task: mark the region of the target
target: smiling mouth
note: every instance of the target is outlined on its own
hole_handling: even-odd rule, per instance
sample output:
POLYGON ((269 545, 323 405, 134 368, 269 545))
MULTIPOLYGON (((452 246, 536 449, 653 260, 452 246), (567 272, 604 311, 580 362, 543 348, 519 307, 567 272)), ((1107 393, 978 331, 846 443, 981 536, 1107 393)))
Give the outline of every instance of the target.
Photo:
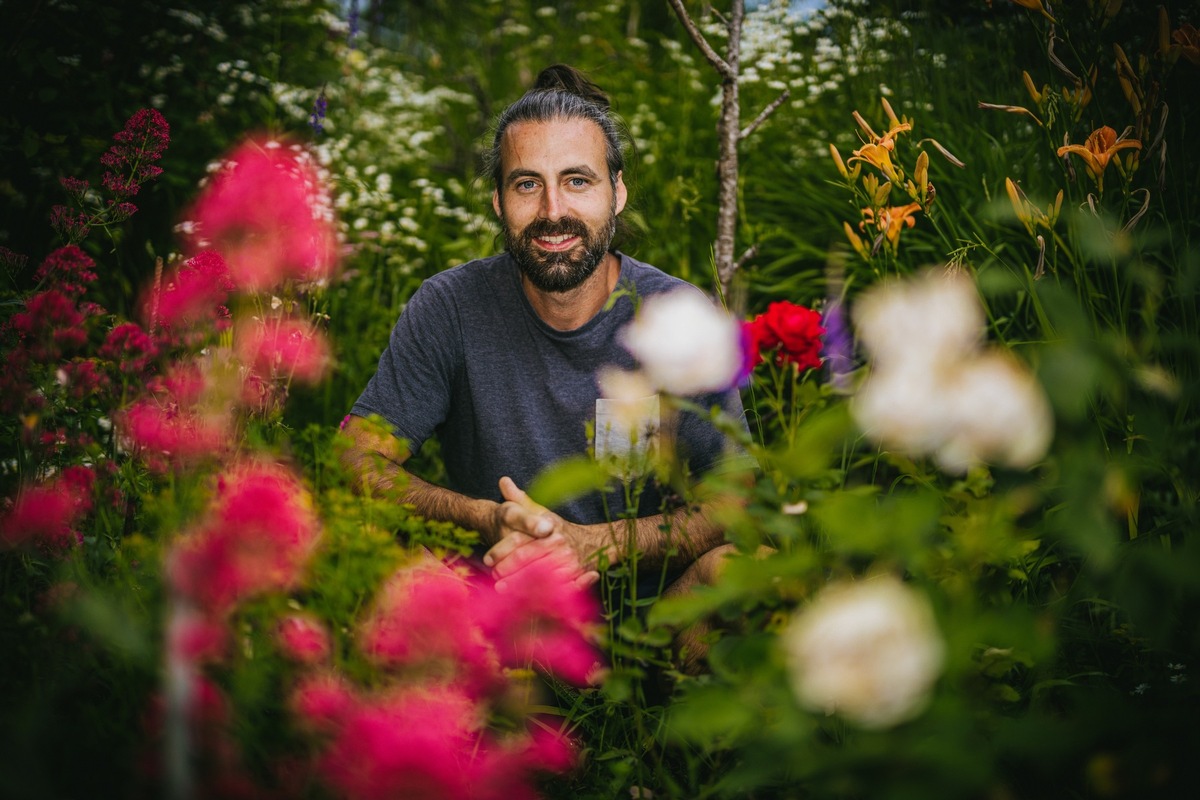
POLYGON ((539 246, 546 250, 559 251, 568 249, 572 246, 579 240, 578 236, 571 234, 555 234, 557 235, 542 236, 536 237, 535 240, 539 246))

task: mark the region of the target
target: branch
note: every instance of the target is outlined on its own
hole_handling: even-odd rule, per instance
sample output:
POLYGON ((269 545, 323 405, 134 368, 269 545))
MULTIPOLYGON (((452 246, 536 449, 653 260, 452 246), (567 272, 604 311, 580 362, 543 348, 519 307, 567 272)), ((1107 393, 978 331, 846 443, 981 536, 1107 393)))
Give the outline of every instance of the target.
POLYGON ((764 108, 756 118, 748 125, 739 132, 739 140, 744 139, 751 135, 759 126, 765 122, 768 117, 790 98, 790 89, 785 89, 774 101, 764 108))
POLYGON ((689 36, 701 52, 718 73, 724 78, 735 77, 731 67, 709 44, 682 5, 682 0, 669 0, 670 5, 683 25, 689 36))
POLYGON ((750 247, 740 256, 735 265, 734 270, 735 272, 741 269, 744 265, 744 264, 757 255, 760 246, 756 243, 750 247))

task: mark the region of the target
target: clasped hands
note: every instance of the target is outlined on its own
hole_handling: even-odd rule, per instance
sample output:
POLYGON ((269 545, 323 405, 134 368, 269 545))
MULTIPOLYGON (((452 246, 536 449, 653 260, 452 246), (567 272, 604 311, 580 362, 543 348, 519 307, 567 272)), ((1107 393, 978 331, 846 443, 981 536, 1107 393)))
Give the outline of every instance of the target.
POLYGON ((559 574, 579 587, 588 587, 600 579, 595 563, 595 555, 603 546, 595 544, 589 527, 569 522, 533 500, 508 476, 500 478, 499 487, 504 500, 495 511, 495 543, 484 556, 484 564, 491 569, 498 591, 504 591, 506 582, 522 569, 543 559, 554 559, 559 574))

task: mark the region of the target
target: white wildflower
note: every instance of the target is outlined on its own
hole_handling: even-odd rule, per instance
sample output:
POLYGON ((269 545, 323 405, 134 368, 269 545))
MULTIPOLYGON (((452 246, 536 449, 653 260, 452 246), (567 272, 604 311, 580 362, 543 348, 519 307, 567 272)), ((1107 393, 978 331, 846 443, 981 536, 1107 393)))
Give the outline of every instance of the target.
POLYGON ((834 584, 823 590, 811 604, 799 612, 780 636, 797 698, 806 708, 827 713, 837 712, 851 722, 865 728, 887 728, 917 716, 927 704, 930 692, 942 669, 945 648, 926 597, 890 576, 853 583, 834 584))

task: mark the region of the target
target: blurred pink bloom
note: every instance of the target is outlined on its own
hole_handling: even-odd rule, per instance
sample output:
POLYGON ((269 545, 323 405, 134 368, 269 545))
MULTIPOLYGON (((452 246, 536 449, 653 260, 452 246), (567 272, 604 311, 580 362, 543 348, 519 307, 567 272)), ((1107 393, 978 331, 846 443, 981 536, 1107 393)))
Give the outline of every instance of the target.
POLYGON ((276 631, 277 639, 284 654, 295 661, 307 664, 321 663, 327 659, 331 651, 331 643, 329 631, 320 621, 309 615, 293 614, 285 617, 281 620, 276 631))
POLYGON ((202 414, 169 399, 151 396, 134 402, 117 414, 115 422, 118 430, 130 446, 156 471, 165 471, 170 468, 187 468, 205 459, 223 453, 232 442, 228 417, 202 414))
POLYGON ((357 707, 359 700, 352 688, 338 675, 322 673, 313 675, 305 675, 294 688, 289 699, 289 708, 299 719, 302 726, 315 731, 330 732, 336 731, 350 712, 357 707))
POLYGON ((317 542, 320 528, 310 498, 296 477, 279 465, 256 463, 233 470, 222 477, 210 514, 198 529, 183 537, 172 550, 167 572, 177 589, 204 609, 218 613, 231 609, 236 603, 256 594, 291 589, 300 583, 306 562, 317 542))
POLYGON ((485 634, 494 644, 504 665, 511 667, 535 666, 564 680, 579 685, 585 685, 603 665, 599 651, 592 643, 592 629, 600 622, 600 609, 594 593, 573 585, 553 558, 543 558, 523 568, 506 579, 504 593, 498 593, 488 584, 481 584, 474 606, 485 634))
POLYGON ((94 282, 98 276, 94 271, 95 261, 75 245, 71 244, 60 248, 49 254, 35 273, 34 280, 40 285, 45 281, 50 288, 57 289, 65 294, 76 297, 85 293, 88 284, 94 282))
POLYGON ((24 345, 35 360, 45 362, 57 361, 65 354, 80 347, 86 342, 87 336, 83 326, 84 317, 70 297, 55 288, 32 296, 25 302, 25 310, 14 315, 10 321, 11 328, 22 337, 24 345))
POLYGON ((190 614, 173 632, 172 640, 169 644, 175 654, 189 662, 221 662, 228 654, 230 635, 227 627, 223 622, 196 614, 190 614))
POLYGON ((314 385, 322 378, 330 361, 330 349, 324 335, 309 324, 297 319, 270 319, 265 321, 251 321, 242 326, 235 337, 238 356, 255 374, 264 379, 276 377, 314 385))
POLYGON ((460 679, 480 692, 492 691, 499 683, 500 679, 496 657, 479 624, 478 600, 466 579, 441 564, 434 564, 396 573, 383 587, 372 612, 361 630, 361 648, 368 658, 383 666, 392 667, 429 663, 455 667, 460 679))
POLYGON ((338 796, 358 800, 390 800, 395 797, 410 800, 468 800, 473 797, 471 763, 478 744, 479 713, 467 695, 448 687, 422 689, 405 688, 360 704, 347 714, 339 731, 320 760, 320 773, 338 796))
POLYGON ((48 553, 62 553, 79 542, 82 536, 73 528, 92 508, 92 488, 95 476, 89 468, 76 466, 69 468, 56 478, 41 484, 27 487, 19 493, 14 503, 0 518, 0 548, 10 549, 29 543, 48 553))
POLYGON ((229 327, 229 311, 226 305, 229 295, 235 288, 224 260, 215 252, 204 250, 164 275, 158 288, 151 286, 141 302, 143 319, 148 320, 152 329, 163 328, 165 333, 175 337, 197 334, 202 338, 229 327))
POLYGON ((249 141, 241 145, 229 156, 202 193, 190 215, 196 227, 193 245, 216 248, 226 259, 234 281, 240 289, 253 292, 275 286, 286 280, 311 281, 328 277, 335 266, 336 238, 329 199, 311 160, 298 149, 273 141, 249 141))

